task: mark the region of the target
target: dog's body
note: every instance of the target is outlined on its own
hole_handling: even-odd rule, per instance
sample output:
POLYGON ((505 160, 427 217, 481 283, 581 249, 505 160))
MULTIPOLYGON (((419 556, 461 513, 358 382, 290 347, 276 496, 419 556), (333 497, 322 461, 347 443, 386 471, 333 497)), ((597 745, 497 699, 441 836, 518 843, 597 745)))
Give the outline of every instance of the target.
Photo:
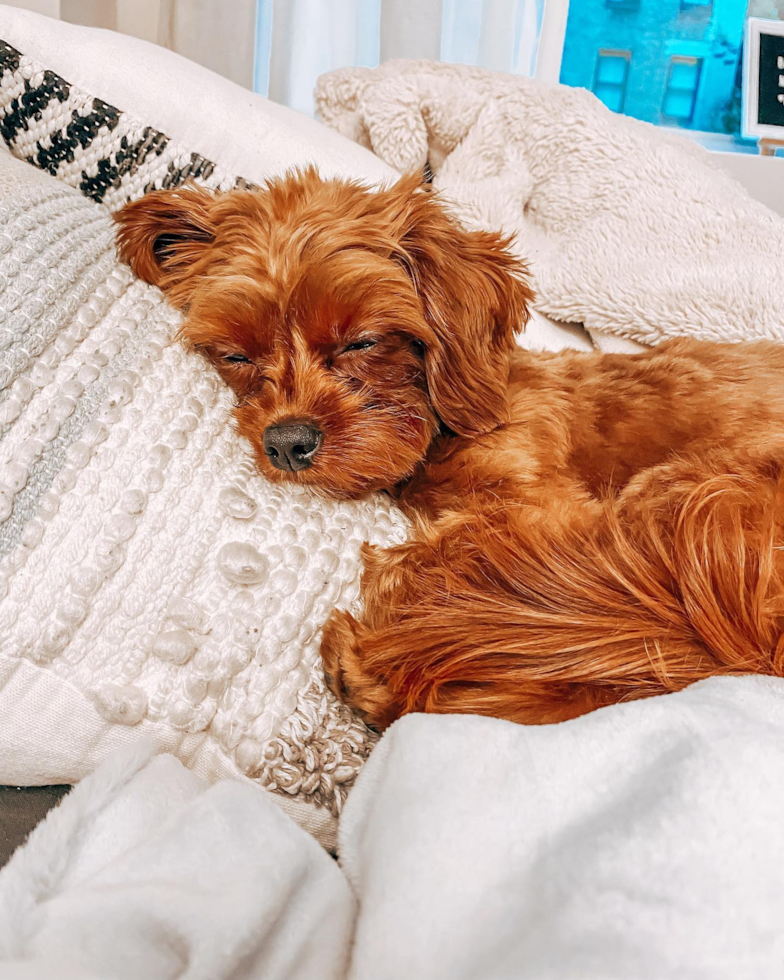
POLYGON ((676 341, 639 355, 515 354, 508 387, 511 422, 472 440, 449 436, 436 441, 425 464, 400 492, 400 502, 417 523, 416 541, 395 549, 366 553, 363 620, 336 612, 327 627, 321 651, 338 689, 381 727, 405 711, 471 711, 532 723, 562 720, 607 703, 675 690, 712 673, 782 672, 784 653, 779 644, 784 618, 784 595, 781 588, 784 503, 781 475, 784 452, 784 349, 765 343, 741 348, 676 341))
POLYGON ((162 286, 188 312, 184 337, 213 361, 238 395, 237 423, 256 448, 259 465, 270 478, 305 483, 348 498, 382 488, 394 494, 414 523, 412 541, 387 551, 366 548, 362 620, 335 611, 325 629, 321 653, 335 690, 380 728, 407 711, 476 712, 532 723, 563 720, 608 703, 671 691, 714 673, 784 673, 784 596, 782 592, 784 420, 784 348, 768 342, 737 347, 678 340, 639 355, 532 354, 515 349, 513 338, 531 300, 523 269, 497 235, 465 231, 410 179, 379 195, 307 172, 272 184, 264 191, 231 193, 215 199, 198 190, 155 194, 121 211, 120 250, 141 276, 162 286))

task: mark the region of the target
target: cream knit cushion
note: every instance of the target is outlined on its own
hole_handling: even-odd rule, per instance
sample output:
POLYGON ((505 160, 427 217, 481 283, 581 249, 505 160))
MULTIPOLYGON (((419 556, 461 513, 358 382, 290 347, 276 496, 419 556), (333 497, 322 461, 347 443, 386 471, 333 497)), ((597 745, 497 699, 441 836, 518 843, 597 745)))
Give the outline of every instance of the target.
POLYGON ((0 151, 0 782, 25 783, 77 780, 118 743, 147 733, 208 778, 244 774, 293 801, 298 818, 328 838, 330 821, 373 743, 369 731, 326 691, 318 654, 320 629, 332 607, 357 603, 360 545, 365 539, 384 546, 405 539, 405 522, 386 498, 378 495, 357 503, 338 503, 270 485, 256 473, 246 447, 228 425, 230 395, 210 368, 171 340, 179 318, 154 288, 137 281, 115 258, 110 213, 65 185, 0 151))

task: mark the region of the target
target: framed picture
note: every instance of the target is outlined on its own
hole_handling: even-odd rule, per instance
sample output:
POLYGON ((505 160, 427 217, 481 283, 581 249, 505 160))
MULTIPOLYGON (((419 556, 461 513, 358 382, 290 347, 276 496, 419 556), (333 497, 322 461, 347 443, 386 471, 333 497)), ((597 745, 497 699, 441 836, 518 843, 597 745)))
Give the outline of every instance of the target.
POLYGON ((784 21, 755 18, 748 18, 745 31, 742 98, 743 110, 742 128, 745 137, 784 142, 784 21))

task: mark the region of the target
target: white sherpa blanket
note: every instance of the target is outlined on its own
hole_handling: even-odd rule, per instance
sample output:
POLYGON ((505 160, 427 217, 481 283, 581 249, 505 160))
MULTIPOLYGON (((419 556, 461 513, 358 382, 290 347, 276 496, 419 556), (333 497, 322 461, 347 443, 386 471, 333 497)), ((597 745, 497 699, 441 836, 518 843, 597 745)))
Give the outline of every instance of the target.
POLYGON ((742 980, 780 980, 784 958, 784 710, 784 680, 752 677, 712 679, 677 694, 605 709, 562 725, 527 727, 481 717, 408 716, 390 728, 361 774, 340 821, 341 869, 256 786, 225 781, 209 788, 168 755, 150 761, 142 746, 117 757, 76 787, 0 873, 0 980, 20 977, 119 980, 400 980, 742 980))
POLYGON ((750 198, 739 184, 714 166, 708 153, 688 140, 664 133, 651 126, 610 112, 591 93, 466 66, 403 60, 388 62, 377 69, 347 68, 320 77, 315 94, 319 113, 326 122, 369 148, 402 173, 430 165, 435 183, 468 223, 516 234, 518 251, 531 262, 540 311, 557 320, 583 323, 587 329, 648 343, 687 333, 707 340, 784 339, 784 220, 750 198))

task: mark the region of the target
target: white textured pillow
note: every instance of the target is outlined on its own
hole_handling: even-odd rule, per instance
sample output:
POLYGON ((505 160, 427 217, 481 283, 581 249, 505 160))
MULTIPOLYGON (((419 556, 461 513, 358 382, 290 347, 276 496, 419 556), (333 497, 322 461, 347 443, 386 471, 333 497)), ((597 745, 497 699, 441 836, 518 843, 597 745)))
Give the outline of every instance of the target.
POLYGON ((310 118, 272 102, 164 48, 114 32, 77 26, 0 4, 0 38, 72 86, 113 106, 232 174, 257 182, 295 166, 315 162, 324 176, 348 176, 370 183, 394 177, 396 172, 375 155, 310 118))
POLYGON ((320 629, 332 607, 357 602, 360 546, 365 539, 385 546, 405 538, 405 522, 384 496, 355 503, 339 503, 272 486, 256 473, 247 449, 227 424, 231 396, 209 366, 171 341, 179 318, 156 289, 139 282, 116 260, 111 215, 75 190, 0 151, 0 725, 0 783, 76 781, 119 743, 148 734, 207 778, 245 774, 289 799, 296 816, 328 841, 333 817, 374 741, 368 730, 325 690, 318 652, 320 629))

